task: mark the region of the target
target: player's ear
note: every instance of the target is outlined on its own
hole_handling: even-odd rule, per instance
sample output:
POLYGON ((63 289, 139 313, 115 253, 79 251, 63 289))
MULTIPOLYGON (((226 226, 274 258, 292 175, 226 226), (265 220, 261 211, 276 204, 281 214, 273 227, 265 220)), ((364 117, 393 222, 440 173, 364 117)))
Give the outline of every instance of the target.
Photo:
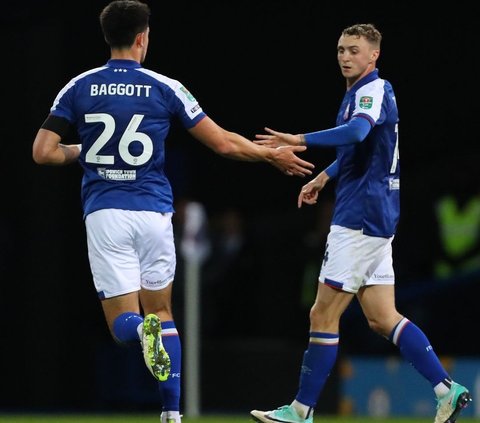
POLYGON ((375 61, 379 58, 380 52, 380 50, 376 49, 374 50, 372 50, 371 55, 371 61, 375 61))
POLYGON ((137 33, 135 40, 135 44, 139 47, 144 47, 144 46, 146 42, 146 32, 142 32, 138 34, 137 33))

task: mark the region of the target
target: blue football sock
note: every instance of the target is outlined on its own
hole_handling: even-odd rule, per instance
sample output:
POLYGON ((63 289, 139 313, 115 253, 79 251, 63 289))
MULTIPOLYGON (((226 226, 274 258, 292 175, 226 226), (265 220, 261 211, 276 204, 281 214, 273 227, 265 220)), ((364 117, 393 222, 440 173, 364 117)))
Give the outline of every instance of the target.
POLYGON ((137 330, 138 326, 143 323, 143 317, 139 314, 131 312, 127 312, 118 316, 115 320, 113 324, 113 330, 114 336, 118 342, 127 344, 140 341, 140 339, 137 330))
POLYGON ((173 321, 165 321, 161 323, 162 329, 162 341, 165 349, 169 355, 171 362, 171 371, 167 380, 163 382, 159 382, 159 388, 162 401, 162 411, 180 411, 181 377, 181 362, 182 360, 180 339, 177 330, 173 321))
POLYGON ((299 390, 295 399, 299 402, 313 408, 316 404, 326 381, 335 363, 337 357, 339 338, 339 334, 333 334, 317 332, 311 332, 308 348, 304 354, 300 377, 299 390))
POLYGON ((426 336, 418 327, 407 319, 403 318, 397 325, 389 336, 390 341, 397 345, 403 357, 422 375, 430 382, 433 387, 444 381, 450 379, 448 374, 443 367, 438 357, 435 353, 426 336))

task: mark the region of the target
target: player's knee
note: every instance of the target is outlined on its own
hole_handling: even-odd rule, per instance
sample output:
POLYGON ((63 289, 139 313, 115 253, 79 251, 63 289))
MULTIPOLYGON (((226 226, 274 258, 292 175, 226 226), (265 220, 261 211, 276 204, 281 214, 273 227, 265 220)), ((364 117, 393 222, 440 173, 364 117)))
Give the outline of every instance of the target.
POLYGON ((340 317, 339 316, 324 312, 313 306, 310 312, 310 326, 316 331, 336 333, 338 331, 339 321, 340 317))
POLYGON ((371 330, 372 330, 376 333, 382 336, 387 336, 389 333, 388 329, 385 323, 379 320, 375 319, 368 319, 368 324, 371 330))

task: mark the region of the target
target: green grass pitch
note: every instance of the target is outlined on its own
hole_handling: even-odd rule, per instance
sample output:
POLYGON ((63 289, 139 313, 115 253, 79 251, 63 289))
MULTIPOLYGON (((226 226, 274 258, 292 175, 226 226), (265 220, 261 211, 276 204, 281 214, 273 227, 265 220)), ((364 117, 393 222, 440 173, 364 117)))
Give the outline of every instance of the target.
MULTIPOLYGON (((0 414, 0 423, 104 423, 159 423, 159 415, 119 415, 115 414, 95 415, 26 415, 0 414)), ((433 418, 372 418, 338 417, 317 415, 314 422, 323 423, 432 423, 433 418)), ((197 418, 192 418, 184 417, 181 423, 253 423, 248 416, 222 416, 204 416, 197 418)), ((463 418, 459 418, 458 423, 468 423, 479 422, 479 419, 463 418)))

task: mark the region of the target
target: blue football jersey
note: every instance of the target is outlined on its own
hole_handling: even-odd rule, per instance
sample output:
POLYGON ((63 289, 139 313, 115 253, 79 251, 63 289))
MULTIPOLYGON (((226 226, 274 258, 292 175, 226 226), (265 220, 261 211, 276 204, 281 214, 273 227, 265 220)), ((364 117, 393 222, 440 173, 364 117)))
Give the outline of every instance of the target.
POLYGON ((388 237, 394 235, 398 223, 400 210, 400 171, 398 137, 398 111, 394 94, 391 84, 378 76, 378 69, 357 82, 345 95, 340 107, 336 122, 337 126, 345 124, 354 117, 362 117, 368 120, 372 127, 367 137, 360 143, 338 146, 336 150, 338 167, 338 177, 336 189, 336 201, 332 223, 353 229, 362 229, 364 234, 373 236, 388 237))
POLYGON ((59 92, 50 111, 52 115, 65 118, 77 129, 82 145, 79 162, 84 171, 81 192, 84 216, 97 210, 108 208, 165 212, 173 212, 173 198, 171 186, 164 172, 165 158, 165 141, 172 122, 175 118, 187 129, 196 125, 205 115, 197 101, 185 87, 178 81, 144 68, 134 60, 108 60, 106 65, 83 73, 74 78, 59 92))

